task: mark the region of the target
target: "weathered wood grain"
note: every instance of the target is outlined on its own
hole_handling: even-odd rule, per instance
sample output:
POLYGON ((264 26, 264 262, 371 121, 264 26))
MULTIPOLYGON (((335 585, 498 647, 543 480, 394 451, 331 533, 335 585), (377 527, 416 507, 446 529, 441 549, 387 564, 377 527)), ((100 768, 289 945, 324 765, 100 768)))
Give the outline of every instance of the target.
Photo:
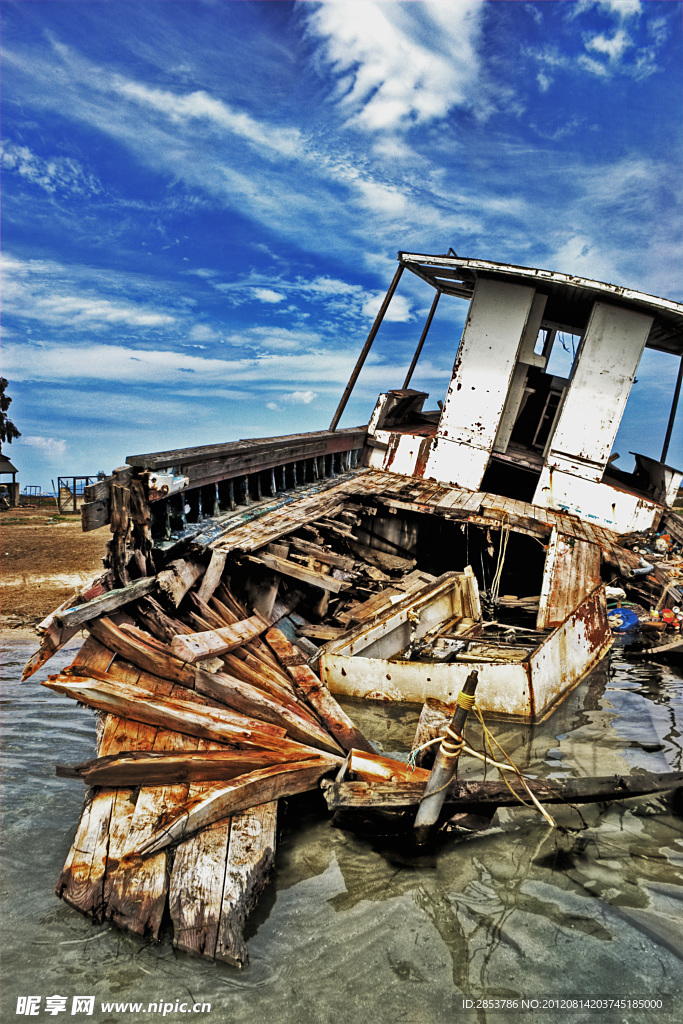
POLYGON ((198 593, 198 597, 203 601, 208 602, 219 585, 225 565, 227 556, 227 552, 223 551, 213 550, 211 560, 202 580, 198 593))
POLYGON ((144 577, 133 582, 126 587, 108 591, 84 603, 74 607, 58 609, 54 614, 55 620, 63 627, 78 629, 87 621, 115 610, 151 592, 157 587, 156 577, 144 577))
POLYGON ((224 626, 217 629, 199 633, 179 635, 172 639, 171 648, 173 654, 190 665, 207 658, 216 657, 227 653, 253 639, 269 627, 269 623, 258 614, 230 626, 224 626))
POLYGON ((216 822, 254 806, 314 789, 321 778, 343 762, 341 758, 321 755, 308 760, 268 766, 238 777, 228 784, 211 791, 184 805, 180 814, 173 818, 167 818, 160 829, 148 836, 134 851, 136 855, 147 856, 157 852, 216 822))
POLYGON ((284 729, 251 720, 227 709, 197 707, 189 701, 168 698, 164 699, 157 698, 142 688, 120 683, 112 685, 94 678, 66 676, 62 675, 41 684, 91 707, 124 717, 191 735, 245 747, 263 747, 276 750, 282 745, 285 734, 284 729))
POLYGON ((305 662, 302 654, 290 643, 280 629, 272 628, 265 637, 277 656, 281 660, 296 686, 309 702, 324 725, 345 751, 355 748, 375 754, 375 749, 340 706, 329 691, 305 662))
POLYGON ((205 571, 205 566, 198 562, 184 559, 180 559, 171 563, 157 575, 159 589, 168 596, 177 609, 186 593, 190 590, 205 571))
POLYGON ((232 818, 229 850, 227 859, 220 921, 215 953, 215 957, 240 968, 248 963, 248 954, 243 935, 245 921, 267 883, 273 866, 276 844, 277 802, 271 802, 255 807, 232 818))
MULTIPOLYGON (((223 748, 219 750, 173 752, 136 749, 90 760, 71 766, 57 765, 56 772, 59 777, 77 779, 91 787, 147 786, 226 781, 263 767, 282 763, 282 752, 273 750, 236 750, 223 748)), ((286 751, 288 762, 303 761, 311 758, 311 748, 302 746, 300 750, 289 746, 286 751)))

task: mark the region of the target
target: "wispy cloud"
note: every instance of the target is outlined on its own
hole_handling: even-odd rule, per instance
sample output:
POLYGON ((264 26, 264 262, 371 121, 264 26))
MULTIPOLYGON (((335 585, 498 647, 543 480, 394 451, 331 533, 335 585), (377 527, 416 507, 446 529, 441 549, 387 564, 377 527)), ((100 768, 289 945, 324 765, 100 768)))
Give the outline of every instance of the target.
POLYGON ((426 123, 445 116, 454 106, 472 106, 473 87, 480 71, 477 50, 483 6, 478 0, 460 0, 456 3, 426 0, 419 4, 391 4, 365 1, 361 11, 355 2, 300 4, 309 37, 317 43, 317 59, 320 67, 331 68, 336 78, 335 95, 348 124, 373 132, 426 123))
POLYGON ((176 122, 187 121, 196 121, 212 124, 223 130, 240 137, 263 153, 279 159, 297 157, 303 147, 301 134, 297 129, 280 128, 260 122, 242 111, 232 109, 229 105, 201 90, 184 95, 154 88, 116 76, 111 83, 118 93, 141 106, 156 110, 176 122))
MULTIPOLYGON (((114 301, 97 292, 91 279, 90 295, 76 289, 78 273, 76 268, 67 268, 45 261, 24 261, 5 255, 2 260, 3 278, 3 302, 6 313, 47 324, 68 325, 78 328, 94 328, 121 324, 133 327, 163 327, 174 323, 175 316, 134 303, 114 301)), ((83 284, 82 276, 79 283, 83 284)))
POLYGON ((31 448, 39 449, 42 453, 52 459, 61 459, 65 454, 67 446, 66 440, 56 438, 32 435, 21 435, 20 443, 31 448))
POLYGON ((572 75, 583 72, 596 77, 606 79, 621 76, 642 80, 659 71, 658 52, 668 36, 667 20, 660 15, 649 17, 649 8, 638 0, 577 0, 563 6, 564 19, 567 25, 566 38, 556 44, 526 48, 526 55, 538 63, 537 81, 541 92, 547 92, 559 70, 572 75), (596 12, 606 26, 601 32, 594 29, 596 12))
POLYGON ((33 153, 27 146, 8 141, 0 144, 0 165, 5 173, 14 173, 23 179, 51 194, 58 193, 72 193, 84 196, 101 194, 104 189, 96 176, 85 171, 74 158, 57 156, 45 158, 33 153))

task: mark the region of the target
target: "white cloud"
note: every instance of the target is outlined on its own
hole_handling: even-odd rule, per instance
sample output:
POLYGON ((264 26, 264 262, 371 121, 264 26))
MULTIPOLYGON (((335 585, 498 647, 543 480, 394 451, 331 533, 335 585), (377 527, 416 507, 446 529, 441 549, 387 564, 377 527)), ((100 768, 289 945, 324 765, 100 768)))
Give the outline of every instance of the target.
POLYGON ((284 393, 281 397, 283 401, 294 404, 310 405, 318 396, 318 392, 311 390, 307 390, 305 391, 294 391, 290 393, 284 393))
POLYGON ((115 325, 124 325, 132 327, 158 327, 167 326, 175 322, 175 316, 152 309, 141 303, 123 302, 105 297, 100 292, 108 277, 112 288, 116 286, 112 275, 98 275, 97 271, 76 266, 64 267, 52 262, 36 260, 23 261, 6 254, 2 258, 3 284, 3 303, 5 313, 53 325, 68 325, 90 329, 115 325))
MULTIPOLYGON (((261 394, 265 385, 272 390, 284 387, 292 404, 307 404, 324 391, 334 391, 347 382, 361 345, 354 343, 344 348, 319 346, 306 351, 286 352, 264 352, 255 357, 223 359, 180 351, 131 349, 120 345, 91 344, 83 346, 18 344, 6 345, 4 353, 4 372, 12 381, 65 382, 73 384, 108 383, 127 388, 141 386, 149 393, 149 387, 171 387, 174 394, 204 395, 225 393, 225 381, 243 388, 255 386, 261 394)), ((363 371, 363 386, 374 391, 401 380, 406 372, 402 363, 395 366, 372 352, 363 371)), ((426 359, 421 365, 421 372, 425 377, 437 372, 426 359)))
POLYGON ((632 41, 626 32, 621 28, 616 31, 612 37, 608 37, 603 34, 596 35, 589 39, 586 45, 587 48, 598 52, 605 55, 612 61, 618 60, 626 49, 633 45, 632 41))
MULTIPOLYGON (((395 293, 384 316, 384 320, 390 322, 410 322, 414 317, 408 300, 405 296, 395 293)), ((378 292, 367 295, 362 308, 363 312, 365 316, 375 318, 380 308, 382 302, 385 296, 384 292, 378 292)))
POLYGON ((285 299, 285 295, 268 288, 255 288, 253 291, 253 295, 262 302, 270 304, 275 304, 279 303, 285 299))
POLYGON ((140 105, 154 109, 175 121, 194 120, 207 122, 238 136, 266 153, 286 158, 296 157, 302 146, 302 139, 298 130, 263 124, 245 113, 234 109, 203 91, 182 95, 154 88, 116 76, 114 84, 119 93, 140 105))
POLYGON ((67 442, 63 439, 59 439, 41 436, 22 435, 20 439, 20 444, 39 449, 49 457, 55 459, 61 458, 65 455, 67 442))
POLYGON ((609 13, 621 19, 629 18, 640 14, 642 10, 642 5, 641 0, 597 0, 597 6, 604 9, 609 13))
POLYGON ((369 2, 361 6, 353 2, 304 4, 299 7, 306 20, 308 34, 318 42, 317 58, 320 64, 330 66, 337 79, 337 97, 348 122, 373 132, 427 122, 443 117, 455 106, 471 104, 472 87, 480 74, 476 50, 480 31, 480 17, 483 7, 479 0, 459 0, 455 2, 429 0, 416 4, 369 2))
POLYGON ((197 343, 210 342, 214 342, 220 340, 220 334, 208 325, 204 324, 195 324, 190 330, 188 334, 190 340, 197 343))

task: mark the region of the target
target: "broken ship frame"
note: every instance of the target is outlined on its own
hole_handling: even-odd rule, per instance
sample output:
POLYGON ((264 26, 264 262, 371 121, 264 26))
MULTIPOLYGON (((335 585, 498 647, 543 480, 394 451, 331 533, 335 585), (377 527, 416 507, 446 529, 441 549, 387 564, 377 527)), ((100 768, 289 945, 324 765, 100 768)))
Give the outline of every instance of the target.
MULTIPOLYGON (((273 862, 277 799, 307 790, 335 771, 330 807, 354 806, 348 787, 375 785, 370 801, 413 807, 428 774, 379 758, 332 695, 429 703, 443 727, 472 672, 478 677, 477 706, 484 713, 533 722, 545 717, 611 647, 604 582, 637 580, 655 603, 662 591, 683 604, 683 593, 664 563, 643 581, 639 556, 624 545, 630 535, 662 528, 683 542, 683 519, 671 509, 683 475, 666 463, 681 382, 679 375, 660 461, 638 455, 632 475, 617 470, 609 456, 644 347, 682 355, 683 305, 624 288, 541 270, 457 257, 399 253, 397 270, 328 430, 133 456, 109 477, 87 488, 82 528, 111 527, 105 575, 40 623, 41 647, 24 670, 27 678, 83 627, 90 635, 71 666, 45 684, 102 712, 97 762, 63 770, 95 786, 58 886, 59 895, 98 920, 111 920, 138 934, 158 936, 167 902, 177 947, 241 965, 247 958, 240 927, 273 862), (381 394, 368 426, 339 429, 341 416, 405 269, 434 287, 434 300, 402 387, 381 394), (450 295, 470 302, 445 400, 433 411, 423 409, 428 396, 408 387, 440 299, 450 295), (571 373, 566 379, 549 372, 551 353, 563 331, 578 342, 571 373)), ((603 781, 594 792, 633 795, 633 787, 603 781)), ((477 799, 495 806, 501 797, 480 791, 477 799)))

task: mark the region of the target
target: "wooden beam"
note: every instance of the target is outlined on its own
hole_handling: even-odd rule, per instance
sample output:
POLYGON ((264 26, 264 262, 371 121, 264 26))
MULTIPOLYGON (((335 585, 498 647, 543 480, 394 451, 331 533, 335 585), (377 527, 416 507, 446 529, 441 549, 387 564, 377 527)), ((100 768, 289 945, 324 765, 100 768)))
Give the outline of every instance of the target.
POLYGON ((166 594, 177 608, 185 595, 190 590, 205 571, 205 566, 200 563, 184 559, 180 559, 171 563, 157 575, 159 589, 166 594))
POLYGON ((276 843, 277 801, 271 801, 235 815, 232 820, 219 927, 215 953, 216 958, 242 968, 249 961, 243 934, 245 919, 254 907, 259 896, 265 887, 273 867, 276 843))
POLYGON ((332 576, 320 573, 266 552, 261 551, 256 555, 249 556, 249 560, 260 563, 280 573, 321 589, 337 594, 342 588, 342 582, 332 576))
POLYGON ((216 549, 212 551, 211 560, 202 580, 197 596, 203 601, 208 602, 213 595, 221 580, 227 557, 227 551, 216 549))
MULTIPOLYGON (((579 779, 553 780, 525 779, 531 790, 542 803, 591 803, 632 798, 666 791, 683 785, 683 771, 660 774, 644 773, 634 776, 609 776, 579 779)), ((352 809, 361 811, 384 810, 409 810, 417 807, 425 789, 425 782, 375 783, 349 781, 323 783, 323 789, 329 810, 352 809)), ((470 782, 454 781, 446 792, 445 804, 446 810, 481 809, 492 807, 521 805, 521 801, 514 795, 517 791, 521 799, 528 799, 528 795, 509 772, 509 779, 514 793, 502 782, 474 781, 470 782)))
POLYGON ((316 787, 321 777, 339 766, 340 759, 321 756, 310 760, 270 766, 259 769, 235 779, 228 785, 212 791, 185 806, 182 814, 168 821, 141 844, 135 852, 139 857, 156 853, 168 846, 235 813, 266 802, 308 791, 316 787))
MULTIPOLYGON (((284 755, 278 750, 243 750, 222 748, 209 750, 171 752, 167 751, 125 750, 120 753, 97 758, 71 766, 57 765, 56 775, 63 778, 80 779, 87 787, 147 786, 226 781, 263 767, 282 764, 284 755)), ((303 746, 299 751, 291 745, 286 750, 288 763, 312 759, 311 749, 303 746)))
POLYGON ((226 708, 214 708, 198 707, 189 701, 168 698, 158 699, 142 688, 119 683, 112 685, 90 677, 77 677, 61 675, 42 683, 46 687, 89 706, 122 717, 191 735, 214 740, 241 747, 263 747, 269 749, 279 749, 284 742, 285 729, 250 719, 226 708))
POLYGON ((226 654, 252 640, 266 630, 270 624, 261 616, 257 614, 236 624, 198 633, 182 634, 174 637, 171 643, 171 649, 174 655, 189 664, 193 664, 204 659, 226 654))
POLYGON ((84 604, 54 612, 55 620, 63 627, 77 629, 86 622, 120 608, 126 604, 150 593, 157 587, 157 577, 143 577, 125 587, 105 592, 84 604))
POLYGON ((329 691, 306 663, 300 651, 289 642, 281 630, 274 628, 268 632, 266 639, 278 658, 282 662, 297 688, 304 696, 325 726, 346 752, 354 748, 375 754, 375 749, 340 706, 329 691))

